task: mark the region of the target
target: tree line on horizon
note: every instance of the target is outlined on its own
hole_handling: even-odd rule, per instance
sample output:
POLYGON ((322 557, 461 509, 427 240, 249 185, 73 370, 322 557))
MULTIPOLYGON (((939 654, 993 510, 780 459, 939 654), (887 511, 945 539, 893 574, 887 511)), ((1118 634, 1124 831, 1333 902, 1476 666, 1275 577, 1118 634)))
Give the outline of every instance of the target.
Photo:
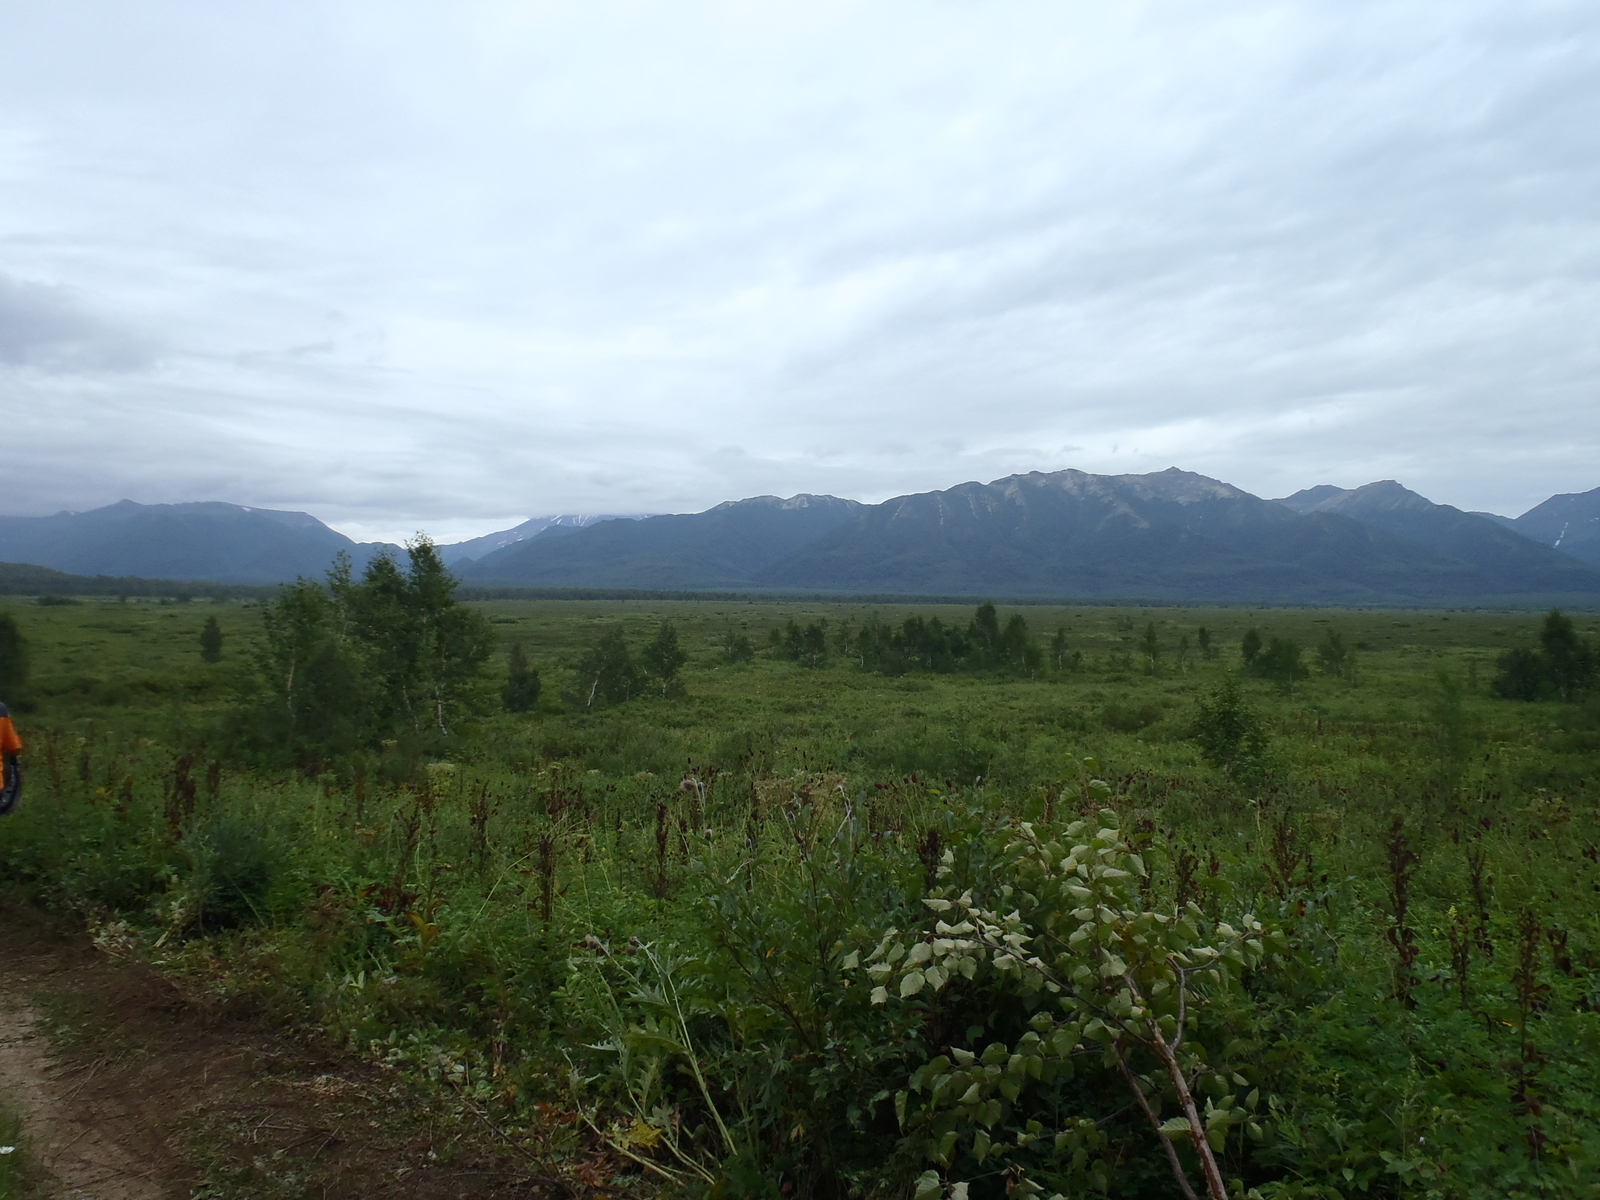
MULTIPOLYGON (((495 709, 524 714, 539 708, 542 678, 519 642, 510 646, 498 697, 489 666, 494 639, 487 620, 455 596, 455 580, 430 542, 422 538, 406 548, 407 562, 379 555, 357 579, 347 558, 341 558, 323 581, 300 579, 263 607, 262 636, 254 647, 228 732, 241 748, 264 760, 284 760, 305 769, 404 740, 413 756, 423 756, 450 739, 455 723, 495 709)), ((989 672, 1033 677, 1080 672, 1087 664, 1063 625, 1041 640, 1021 612, 1002 617, 993 602, 984 602, 965 624, 913 613, 895 623, 876 616, 831 627, 825 618, 803 624, 792 618, 771 630, 760 652, 773 659, 819 669, 838 659, 875 674, 989 672)), ((571 710, 590 711, 650 695, 669 700, 684 694, 682 671, 689 660, 671 620, 664 620, 637 651, 620 626, 604 630, 568 668, 570 683, 560 698, 571 710)), ((1555 609, 1543 619, 1536 646, 1507 650, 1489 690, 1500 699, 1576 701, 1600 684, 1600 652, 1580 638, 1571 619, 1555 609)), ((1118 623, 1124 645, 1110 653, 1109 668, 1159 674, 1169 663, 1184 671, 1192 654, 1213 661, 1222 651, 1205 625, 1165 641, 1153 620, 1135 637, 1131 616, 1118 623)), ((1286 692, 1312 671, 1295 639, 1248 629, 1238 647, 1239 674, 1273 682, 1286 692)), ((25 711, 29 703, 27 649, 13 616, 0 613, 0 695, 25 711)), ((1311 653, 1322 674, 1356 682, 1356 653, 1331 626, 1311 653)), ((747 635, 729 630, 720 650, 725 664, 751 661, 759 650, 747 635)), ((222 634, 213 616, 199 634, 201 658, 214 663, 222 659, 222 634)))

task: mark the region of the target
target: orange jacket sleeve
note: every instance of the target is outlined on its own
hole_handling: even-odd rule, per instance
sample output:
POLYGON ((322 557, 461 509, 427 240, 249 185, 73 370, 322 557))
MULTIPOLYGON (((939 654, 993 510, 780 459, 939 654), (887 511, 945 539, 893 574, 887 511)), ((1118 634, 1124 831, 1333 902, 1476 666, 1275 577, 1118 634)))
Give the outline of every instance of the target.
POLYGON ((9 716, 0 716, 0 755, 11 755, 19 753, 23 749, 23 744, 15 729, 9 716))

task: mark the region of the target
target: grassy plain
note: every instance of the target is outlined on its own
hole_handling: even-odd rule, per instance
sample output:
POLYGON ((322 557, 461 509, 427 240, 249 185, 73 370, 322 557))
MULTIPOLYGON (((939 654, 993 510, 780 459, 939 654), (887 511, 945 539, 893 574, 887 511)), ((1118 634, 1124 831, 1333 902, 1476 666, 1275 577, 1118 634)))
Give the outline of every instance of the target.
POLYGON ((730 631, 756 644, 790 620, 841 625, 918 614, 965 626, 971 608, 713 601, 482 601, 502 650, 520 642, 545 684, 536 712, 486 712, 428 764, 390 745, 314 779, 274 776, 236 758, 220 734, 261 620, 257 603, 87 600, 53 608, 9 601, 32 655, 32 686, 19 715, 30 773, 25 806, 0 824, 0 871, 38 902, 82 912, 96 931, 215 988, 248 992, 331 1031, 354 1052, 434 1080, 548 1162, 600 1144, 615 1158, 611 1188, 759 1196, 905 1195, 968 1181, 972 1200, 1032 1186, 1130 1196, 1176 1195, 1160 1146, 1103 1056, 1078 1048, 1066 1074, 1046 1072, 988 1123, 931 1090, 898 1100, 914 1070, 952 1048, 1016 1043, 1021 1002, 993 980, 873 1006, 846 955, 928 918, 920 902, 945 851, 962 886, 1001 888, 999 847, 1023 817, 1055 830, 1107 807, 1149 867, 1145 902, 1159 909, 1196 899, 1212 923, 1252 912, 1284 928, 1288 949, 1213 1003, 1194 1041, 1233 1072, 1211 1099, 1253 1113, 1221 1128, 1229 1185, 1277 1196, 1600 1196, 1600 707, 1491 699, 1496 658, 1537 635, 1529 615, 1468 612, 1020 607, 1041 643, 1063 628, 1070 669, 878 675, 838 651, 819 669, 765 655, 733 664, 722 651, 730 631), (1192 735, 1198 704, 1239 668, 1238 644, 1249 628, 1313 649, 1332 627, 1355 652, 1350 672, 1243 684, 1269 738, 1265 776, 1245 782, 1205 762, 1192 735), (684 694, 582 712, 568 667, 603 631, 620 625, 636 648, 666 619, 689 651, 684 694), (225 631, 222 661, 201 662, 198 631, 210 615, 225 631), (1084 1144, 1037 1139, 1082 1117, 1096 1130, 1084 1144), (1152 625, 1161 651, 1153 663, 1139 645, 1152 625), (1218 653, 1199 653, 1202 625, 1218 653))

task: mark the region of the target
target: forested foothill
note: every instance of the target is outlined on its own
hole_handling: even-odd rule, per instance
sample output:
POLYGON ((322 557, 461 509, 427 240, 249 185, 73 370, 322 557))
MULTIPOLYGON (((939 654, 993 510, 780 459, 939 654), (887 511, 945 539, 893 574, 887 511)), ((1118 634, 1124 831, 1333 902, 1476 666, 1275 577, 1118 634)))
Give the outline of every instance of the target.
MULTIPOLYGON (((262 599, 8 601, 0 615, 0 688, 27 743, 25 799, 0 825, 0 884, 9 900, 80 917, 97 941, 285 1023, 316 1026, 348 1053, 423 1082, 474 1128, 490 1122, 542 1180, 565 1179, 570 1194, 790 1197, 1594 1197, 1600 1185, 1600 621, 1594 614, 625 600, 463 602, 427 543, 262 599)), ((292 1195, 294 1163, 262 1158, 232 1194, 292 1195)))

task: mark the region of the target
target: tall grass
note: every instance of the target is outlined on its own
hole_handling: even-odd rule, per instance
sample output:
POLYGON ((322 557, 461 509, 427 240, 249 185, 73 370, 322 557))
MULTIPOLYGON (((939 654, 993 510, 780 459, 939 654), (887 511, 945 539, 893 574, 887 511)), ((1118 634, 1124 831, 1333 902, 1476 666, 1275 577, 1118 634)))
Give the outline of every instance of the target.
MULTIPOLYGON (((0 868, 42 903, 71 911, 175 970, 322 1025, 356 1053, 434 1078, 513 1127, 605 1143, 649 1185, 739 1195, 906 1195, 931 1168, 939 1185, 966 1179, 971 1197, 1003 1194, 1024 1157, 1048 1177, 1053 1149, 1019 1148, 996 1160, 948 1151, 898 1095, 930 1060, 1021 1036, 1003 992, 959 984, 889 1012, 843 962, 891 929, 932 931, 922 900, 941 869, 996 910, 1011 882, 995 866, 1019 821, 1054 831, 1108 806, 1149 873, 1139 894, 1154 911, 1197 906, 1215 922, 1254 912, 1285 931, 1289 952, 1246 974, 1225 1050, 1260 1096, 1259 1142, 1244 1123, 1226 1133, 1218 1158, 1231 1178, 1266 1195, 1589 1195, 1600 1171, 1600 920, 1600 813, 1585 709, 1500 702, 1438 681, 1494 649, 1497 617, 1477 618, 1476 642, 1428 615, 1433 644, 1396 643, 1394 614, 1341 617, 1362 662, 1356 677, 1244 686, 1268 736, 1262 771, 1245 779, 1204 763, 1189 728, 1231 662, 1201 660, 1145 672, 1123 661, 1116 618, 1078 612, 1087 666, 1039 675, 876 676, 838 661, 819 670, 772 660, 730 665, 720 653, 727 618, 676 614, 692 658, 685 700, 637 700, 608 711, 489 717, 431 764, 395 745, 314 779, 261 773, 204 737, 209 701, 164 713, 169 733, 152 737, 152 711, 43 709, 29 728, 30 795, 0 827, 0 868)), ((1007 1101, 985 1138, 1017 1146, 1033 1103, 1090 1122, 1102 1140, 1110 1195, 1158 1195, 1171 1186, 1161 1148, 1104 1062, 1078 1055, 1071 1078, 1040 1079, 1007 1101)), ((513 607, 549 646, 580 645, 597 612, 513 607)), ((556 653, 535 664, 559 679, 556 653)))
POLYGON ((22 1200, 31 1193, 31 1185, 34 1181, 23 1133, 22 1121, 8 1109, 0 1106, 0 1200, 22 1200))

